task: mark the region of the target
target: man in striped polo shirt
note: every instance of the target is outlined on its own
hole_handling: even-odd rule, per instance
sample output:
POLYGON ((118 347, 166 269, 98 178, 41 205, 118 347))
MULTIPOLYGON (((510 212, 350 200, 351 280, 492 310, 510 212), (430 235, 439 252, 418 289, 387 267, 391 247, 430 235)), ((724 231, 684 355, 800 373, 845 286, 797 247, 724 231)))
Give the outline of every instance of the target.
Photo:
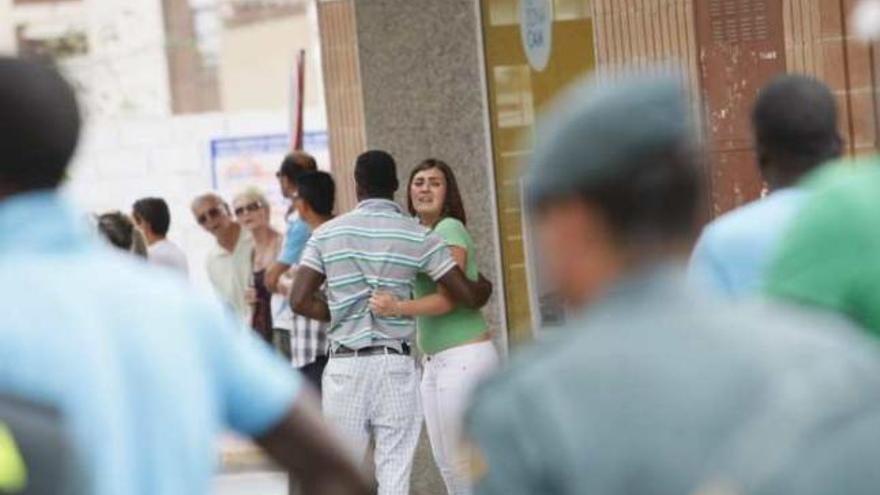
POLYGON ((373 315, 367 306, 370 296, 375 290, 389 291, 403 299, 409 299, 417 273, 425 273, 445 288, 457 300, 468 307, 479 308, 488 300, 492 285, 481 276, 478 282, 470 282, 457 266, 443 240, 408 216, 392 199, 398 187, 395 162, 387 152, 370 150, 356 158, 355 176, 359 205, 355 210, 326 223, 314 232, 303 253, 291 296, 293 308, 296 313, 331 322, 328 332, 331 356, 323 376, 323 404, 325 415, 341 429, 359 456, 364 454, 372 432, 376 444, 375 461, 380 495, 408 495, 413 454, 418 441, 422 420, 416 366, 410 354, 410 342, 415 329, 414 320, 407 318, 384 318, 373 315), (316 293, 326 279, 326 301, 316 293))

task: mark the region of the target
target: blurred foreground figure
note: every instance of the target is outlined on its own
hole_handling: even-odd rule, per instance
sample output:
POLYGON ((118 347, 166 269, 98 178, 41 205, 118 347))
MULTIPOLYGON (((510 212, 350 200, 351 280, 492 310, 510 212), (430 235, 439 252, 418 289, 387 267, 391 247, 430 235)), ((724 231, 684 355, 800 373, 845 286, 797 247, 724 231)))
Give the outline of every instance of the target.
POLYGON ((73 466, 69 440, 63 428, 63 419, 54 408, 13 397, 0 394, 0 494, 9 495, 85 495, 80 480, 76 479, 76 473, 73 466))
POLYGON ((468 436, 477 453, 472 472, 477 494, 748 494, 763 487, 801 447, 810 441, 813 430, 880 406, 880 363, 874 345, 839 319, 810 316, 767 306, 732 305, 705 297, 687 287, 682 272, 700 193, 698 177, 699 159, 681 90, 672 80, 633 76, 612 86, 580 85, 561 102, 551 124, 538 137, 534 160, 525 178, 527 198, 536 213, 537 235, 549 269, 574 316, 552 339, 514 358, 508 369, 486 383, 479 392, 468 418, 468 436))
POLYGON ((77 214, 56 191, 78 139, 80 119, 72 90, 53 68, 13 58, 0 57, 0 248, 0 392, 55 408, 63 419, 86 493, 101 495, 207 494, 215 466, 217 436, 226 426, 255 438, 276 460, 299 476, 307 493, 367 493, 368 486, 320 418, 315 400, 287 365, 230 320, 219 306, 190 292, 180 276, 152 269, 95 241, 77 214))
POLYGON ((770 295, 786 300, 843 314, 876 335, 880 337, 880 164, 876 157, 855 164, 845 163, 831 164, 810 177, 806 185, 810 194, 806 203, 793 222, 767 275, 767 289, 770 295))
POLYGON ((695 282, 707 284, 721 294, 733 297, 751 296, 762 287, 764 272, 771 261, 790 222, 802 204, 805 194, 798 186, 800 179, 825 162, 840 156, 843 144, 837 128, 837 111, 834 97, 826 85, 814 79, 798 75, 784 75, 778 77, 762 88, 752 112, 752 126, 755 136, 757 160, 762 176, 771 194, 719 217, 705 227, 691 257, 689 275, 695 282))

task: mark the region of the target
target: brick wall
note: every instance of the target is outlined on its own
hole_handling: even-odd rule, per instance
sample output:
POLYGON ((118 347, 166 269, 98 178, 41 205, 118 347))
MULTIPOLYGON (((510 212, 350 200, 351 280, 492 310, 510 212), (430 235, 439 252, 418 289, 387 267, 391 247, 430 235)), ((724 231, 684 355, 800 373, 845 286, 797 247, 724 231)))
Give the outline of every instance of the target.
MULTIPOLYGON (((841 132, 847 144, 846 153, 857 155, 875 152, 877 139, 876 92, 876 60, 873 47, 850 36, 847 15, 858 1, 854 0, 767 0, 768 9, 781 9, 784 34, 784 63, 778 70, 815 76, 829 84, 838 100, 841 132)), ((699 97, 695 102, 695 113, 699 118, 713 117, 706 80, 716 75, 706 66, 707 46, 701 46, 696 34, 698 21, 695 10, 716 2, 726 9, 729 4, 740 9, 744 3, 731 0, 698 4, 693 0, 593 0, 596 19, 596 55, 600 70, 624 65, 645 66, 659 60, 672 59, 685 74, 690 86, 699 97)), ((741 171, 733 176, 718 177, 713 195, 713 215, 755 197, 760 189, 756 175, 741 171)), ((754 98, 753 92, 745 92, 742 98, 734 98, 740 116, 747 115, 754 98)), ((744 151, 737 159, 739 168, 753 167, 750 152, 744 151)), ((731 165, 718 163, 717 158, 713 161, 714 172, 731 165)), ((709 127, 716 126, 715 121, 703 122, 709 127)), ((710 148, 716 144, 710 139, 710 148)))
MULTIPOLYGON (((366 132, 364 120, 364 105, 358 54, 357 30, 353 0, 336 0, 318 2, 318 17, 321 42, 323 79, 325 86, 327 121, 331 134, 330 141, 330 152, 336 176, 343 178, 352 176, 354 159, 366 148, 366 132)), ((337 198, 338 211, 347 211, 357 204, 356 193, 353 182, 349 180, 338 181, 337 198)))
MULTIPOLYGON (((872 46, 853 38, 849 29, 847 15, 858 1, 854 0, 771 0, 771 4, 782 3, 786 71, 811 75, 825 81, 833 90, 838 99, 841 129, 851 153, 861 154, 874 151, 877 138, 875 110, 876 72, 877 60, 872 46)), ((654 61, 674 58, 682 70, 688 74, 692 89, 699 88, 698 51, 694 41, 694 0, 595 0, 597 62, 602 69, 626 64, 640 66, 654 61)))

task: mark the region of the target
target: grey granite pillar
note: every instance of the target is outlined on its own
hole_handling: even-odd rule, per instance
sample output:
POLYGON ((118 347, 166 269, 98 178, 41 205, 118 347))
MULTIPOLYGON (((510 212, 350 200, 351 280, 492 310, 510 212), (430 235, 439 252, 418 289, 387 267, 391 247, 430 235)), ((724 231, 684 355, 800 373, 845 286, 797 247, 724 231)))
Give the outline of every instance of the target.
MULTIPOLYGON (((468 218, 468 228, 476 242, 480 270, 494 279, 498 249, 494 202, 490 180, 490 155, 479 28, 477 0, 356 0, 356 12, 360 73, 362 84, 367 147, 387 150, 398 160, 402 186, 413 167, 426 157, 438 158, 447 162, 455 171, 462 193, 468 218)), ((500 284, 496 283, 495 296, 486 311, 494 329, 500 330, 501 317, 497 297, 501 294, 500 284)), ((397 199, 405 204, 405 192, 401 189, 397 199)))
MULTIPOLYGON (((388 150, 398 161, 401 184, 405 185, 411 169, 426 157, 445 160, 455 171, 468 214, 468 228, 476 243, 480 270, 495 283, 495 296, 484 311, 503 347, 504 332, 498 297, 503 293, 497 275, 498 244, 490 170, 490 154, 479 28, 477 0, 355 0, 359 63, 362 86, 367 147, 388 150)), ((423 435, 414 469, 413 494, 445 494, 445 489, 436 472, 429 449, 423 435)), ((405 191, 401 190, 397 199, 405 205, 405 191)))

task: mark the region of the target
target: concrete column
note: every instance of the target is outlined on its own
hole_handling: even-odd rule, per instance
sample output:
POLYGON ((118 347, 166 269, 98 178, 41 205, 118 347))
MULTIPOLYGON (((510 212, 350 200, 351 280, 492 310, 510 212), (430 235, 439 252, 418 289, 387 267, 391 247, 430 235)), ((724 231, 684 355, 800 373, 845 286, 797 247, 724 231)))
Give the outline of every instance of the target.
MULTIPOLYGON (((340 206, 352 207, 351 190, 345 190, 353 184, 352 161, 359 152, 368 149, 385 149, 397 159, 402 187, 397 199, 403 205, 406 201, 405 186, 412 168, 426 158, 443 159, 454 169, 463 197, 468 218, 467 226, 475 241, 480 270, 495 283, 495 296, 484 311, 502 346, 506 337, 499 298, 504 292, 497 274, 499 255, 495 199, 491 173, 491 159, 478 0, 326 0, 318 2, 331 154, 334 172, 341 190, 340 206), (353 19, 346 16, 353 9, 353 19)), ((445 489, 436 472, 427 444, 424 439, 416 456, 412 492, 416 494, 444 493, 445 489)))
MULTIPOLYGON (((490 174, 491 164, 488 135, 487 105, 484 88, 478 7, 476 0, 358 0, 356 4, 358 51, 362 86, 367 147, 387 150, 397 159, 402 187, 397 199, 404 205, 406 200, 405 185, 411 170, 425 158, 437 158, 446 161, 455 171, 468 215, 468 228, 476 243, 480 270, 494 278, 498 247, 497 231, 495 224, 496 211, 490 174)), ((494 328, 500 329, 500 306, 494 303, 486 310, 494 328)), ((496 284, 496 295, 501 293, 500 284, 496 284)))
MULTIPOLYGON (((446 161, 455 171, 468 215, 468 228, 476 242, 480 269, 489 277, 495 277, 498 248, 495 199, 492 186, 488 123, 477 2, 473 0, 331 0, 318 3, 332 161, 341 191, 341 211, 353 206, 351 162, 360 151, 376 148, 389 151, 397 160, 402 187, 397 199, 404 205, 406 200, 404 188, 410 172, 424 158, 437 158, 446 161)), ((487 318, 502 337, 500 305, 495 300, 486 310, 487 318)), ((501 294, 500 280, 496 280, 496 294, 501 294)))

